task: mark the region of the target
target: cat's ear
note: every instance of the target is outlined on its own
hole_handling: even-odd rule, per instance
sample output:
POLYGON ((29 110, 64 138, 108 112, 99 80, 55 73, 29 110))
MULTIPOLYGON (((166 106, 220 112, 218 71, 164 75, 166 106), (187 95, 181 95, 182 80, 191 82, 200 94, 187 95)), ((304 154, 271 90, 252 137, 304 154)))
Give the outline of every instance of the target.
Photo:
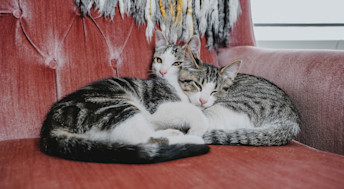
POLYGON ((195 56, 191 49, 188 45, 185 45, 185 61, 189 63, 188 65, 189 67, 193 67, 199 69, 201 68, 203 63, 202 62, 199 58, 195 57, 195 56))
POLYGON ((155 33, 155 48, 158 48, 163 47, 168 45, 168 42, 165 36, 161 31, 157 30, 155 33))
POLYGON ((242 62, 242 60, 236 60, 227 65, 219 69, 219 74, 225 77, 226 78, 230 78, 228 79, 234 80, 239 70, 240 66, 242 62))
POLYGON ((198 36, 197 35, 193 35, 195 36, 192 36, 189 40, 186 45, 188 45, 190 48, 194 56, 194 57, 199 59, 200 58, 200 54, 201 42, 198 36))

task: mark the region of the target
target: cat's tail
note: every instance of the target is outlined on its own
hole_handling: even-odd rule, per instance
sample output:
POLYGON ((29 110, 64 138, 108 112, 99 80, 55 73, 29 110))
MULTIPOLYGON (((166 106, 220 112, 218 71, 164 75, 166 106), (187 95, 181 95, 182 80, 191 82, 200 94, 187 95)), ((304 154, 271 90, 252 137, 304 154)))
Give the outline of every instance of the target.
POLYGON ((112 163, 120 163, 141 164, 162 162, 172 160, 188 157, 205 154, 209 151, 209 147, 204 144, 175 144, 171 145, 154 143, 150 144, 127 145, 125 144, 95 141, 84 138, 71 137, 67 136, 51 136, 49 137, 41 138, 40 145, 42 151, 48 154, 66 159, 91 162, 112 163))
POLYGON ((233 130, 211 130, 205 133, 203 137, 206 144, 223 145, 236 145, 259 146, 278 146, 287 144, 293 139, 294 139, 299 131, 299 124, 294 122, 288 122, 290 123, 283 122, 285 123, 276 123, 267 125, 262 127, 250 128, 251 129, 246 128, 233 130))

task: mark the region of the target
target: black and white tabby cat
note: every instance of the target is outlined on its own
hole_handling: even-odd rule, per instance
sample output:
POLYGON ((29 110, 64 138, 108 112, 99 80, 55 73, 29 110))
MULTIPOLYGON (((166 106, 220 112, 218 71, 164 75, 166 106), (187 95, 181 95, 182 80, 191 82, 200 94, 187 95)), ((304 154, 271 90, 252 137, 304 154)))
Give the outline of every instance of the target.
POLYGON ((262 78, 250 75, 238 73, 241 61, 237 61, 224 67, 220 68, 202 62, 199 58, 195 58, 191 51, 188 53, 193 63, 183 67, 179 73, 179 82, 182 89, 192 103, 202 109, 209 122, 209 130, 204 134, 204 139, 207 144, 241 145, 264 146, 268 146, 283 145, 288 143, 296 136, 299 131, 300 118, 297 110, 288 95, 280 88, 268 81, 262 78))
MULTIPOLYGON (((201 110, 187 101, 185 94, 181 92, 176 76, 170 77, 170 73, 161 72, 166 78, 155 78, 144 80, 132 78, 108 78, 94 82, 66 96, 54 104, 46 117, 41 130, 41 151, 51 155, 73 160, 96 162, 119 163, 154 163, 203 154, 209 152, 209 147, 205 145, 202 136, 207 129, 207 120, 201 110), (171 128, 181 128, 186 126, 190 127, 189 134, 185 135, 178 130, 171 128), (170 84, 168 78, 175 83, 170 84), (178 91, 173 87, 178 85, 178 91)), ((164 63, 174 66, 170 70, 179 70, 184 61, 185 51, 185 46, 171 45, 166 44, 162 33, 156 32, 156 51, 154 55, 153 65, 164 63)))

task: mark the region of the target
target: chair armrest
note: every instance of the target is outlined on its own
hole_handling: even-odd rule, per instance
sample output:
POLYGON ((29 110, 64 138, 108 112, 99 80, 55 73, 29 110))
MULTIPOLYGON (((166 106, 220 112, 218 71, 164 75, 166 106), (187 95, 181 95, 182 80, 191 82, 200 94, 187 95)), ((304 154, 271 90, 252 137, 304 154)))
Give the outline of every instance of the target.
POLYGON ((291 98, 300 112, 302 122, 301 131, 296 140, 318 149, 341 154, 344 154, 344 52, 338 51, 279 50, 264 49, 255 47, 242 46, 226 49, 219 49, 218 56, 219 65, 223 66, 235 59, 242 59, 243 63, 239 72, 260 76, 269 80, 285 90, 291 98))

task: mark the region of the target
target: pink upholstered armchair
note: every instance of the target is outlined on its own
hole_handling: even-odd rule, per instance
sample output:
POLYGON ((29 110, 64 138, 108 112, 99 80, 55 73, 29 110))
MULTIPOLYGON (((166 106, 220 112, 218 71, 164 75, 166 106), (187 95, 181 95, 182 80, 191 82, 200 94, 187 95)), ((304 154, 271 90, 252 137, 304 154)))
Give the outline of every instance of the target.
POLYGON ((229 47, 210 51, 205 48, 205 39, 201 40, 203 45, 201 56, 204 61, 223 66, 238 58, 243 60, 241 72, 261 76, 273 82, 286 91, 295 103, 302 116, 301 132, 296 140, 285 146, 275 147, 221 146, 211 146, 211 152, 205 155, 156 164, 140 165, 105 164, 70 161, 45 155, 39 150, 38 139, 42 122, 52 103, 74 90, 92 81, 109 76, 126 76, 147 78, 153 51, 153 43, 148 44, 145 37, 145 26, 137 27, 132 17, 120 18, 118 11, 113 21, 101 18, 82 17, 73 0, 48 1, 44 0, 2 0, 0 4, 0 122, 0 188, 191 188, 275 188, 279 187, 292 188, 341 188, 344 184, 344 90, 344 51, 311 51, 262 49, 255 46, 255 40, 252 25, 249 0, 241 0, 242 13, 236 25, 231 31, 231 42, 229 47))

